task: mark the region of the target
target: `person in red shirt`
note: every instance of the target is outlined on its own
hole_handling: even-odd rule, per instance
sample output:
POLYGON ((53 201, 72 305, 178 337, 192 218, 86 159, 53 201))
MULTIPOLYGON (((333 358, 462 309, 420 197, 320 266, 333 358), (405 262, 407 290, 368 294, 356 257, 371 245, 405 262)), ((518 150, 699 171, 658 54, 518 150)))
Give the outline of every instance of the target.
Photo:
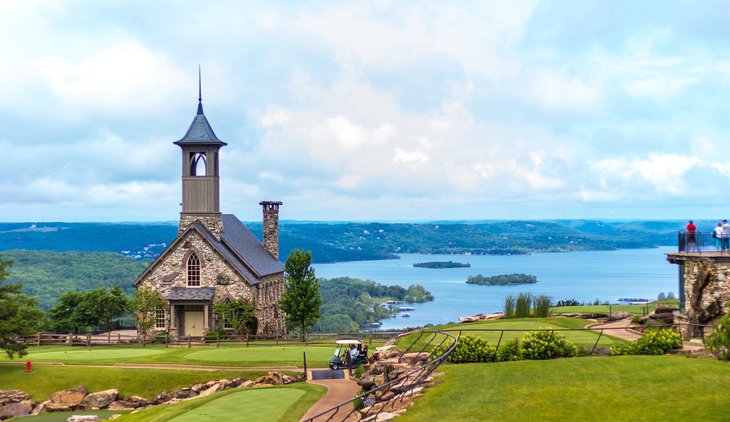
POLYGON ((697 229, 695 224, 690 220, 686 227, 686 231, 688 247, 688 251, 692 253, 692 250, 697 251, 696 240, 696 233, 697 229))

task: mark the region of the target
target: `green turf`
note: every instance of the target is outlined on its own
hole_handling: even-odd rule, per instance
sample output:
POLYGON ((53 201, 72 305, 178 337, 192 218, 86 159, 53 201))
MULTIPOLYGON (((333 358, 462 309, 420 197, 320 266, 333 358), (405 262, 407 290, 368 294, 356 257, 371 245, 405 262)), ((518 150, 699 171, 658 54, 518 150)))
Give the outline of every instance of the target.
MULTIPOLYGON (((585 330, 567 331, 560 331, 566 329, 583 329, 589 322, 583 319, 558 317, 559 318, 544 318, 510 319, 483 321, 465 324, 451 324, 433 327, 435 329, 446 331, 455 336, 466 334, 486 338, 490 345, 496 346, 502 336, 501 343, 521 337, 527 331, 541 329, 555 329, 576 345, 583 348, 592 348, 598 339, 597 347, 606 348, 614 344, 622 343, 625 341, 609 336, 611 332, 607 331, 599 337, 599 333, 585 330)), ((399 347, 406 347, 416 338, 418 334, 411 334, 400 339, 398 343, 399 347)), ((424 336, 419 342, 421 346, 428 337, 424 336)))
MULTIPOLYGON (((22 361, 29 360, 41 362, 60 362, 73 365, 128 363, 147 363, 232 366, 290 366, 303 367, 303 352, 307 353, 308 367, 326 367, 334 349, 334 343, 330 345, 306 346, 296 344, 261 346, 228 345, 217 348, 213 346, 187 347, 174 347, 166 348, 162 345, 150 345, 145 348, 137 345, 78 347, 68 346, 51 346, 29 347, 27 356, 22 357, 22 361)), ((3 353, 0 360, 9 360, 3 353)))
POLYGON ((439 368, 446 373, 441 382, 425 392, 399 421, 551 421, 584 420, 588 421, 727 420, 730 410, 730 402, 727 398, 727 381, 730 377, 730 366, 723 362, 672 356, 622 356, 617 357, 560 359, 547 361, 524 361, 482 364, 445 365, 439 368))
POLYGON ((117 420, 124 422, 145 421, 153 422, 158 421, 175 421, 180 422, 209 420, 232 421, 236 420, 259 421, 298 421, 306 412, 326 391, 325 387, 300 383, 287 386, 256 389, 232 390, 212 395, 208 397, 183 402, 175 404, 153 407, 133 414, 125 415, 117 420))
POLYGON ((163 391, 170 391, 208 380, 241 377, 247 379, 254 379, 267 371, 202 371, 146 369, 106 368, 75 366, 52 366, 36 365, 28 375, 22 365, 0 365, 0 389, 18 389, 29 393, 34 401, 47 400, 52 393, 82 384, 91 392, 117 388, 124 397, 136 395, 151 399, 163 391))
POLYGON ((22 419, 23 422, 66 422, 69 417, 73 415, 98 415, 101 421, 115 414, 129 413, 126 411, 94 410, 96 411, 82 411, 60 412, 53 412, 45 413, 40 415, 24 417, 22 419))

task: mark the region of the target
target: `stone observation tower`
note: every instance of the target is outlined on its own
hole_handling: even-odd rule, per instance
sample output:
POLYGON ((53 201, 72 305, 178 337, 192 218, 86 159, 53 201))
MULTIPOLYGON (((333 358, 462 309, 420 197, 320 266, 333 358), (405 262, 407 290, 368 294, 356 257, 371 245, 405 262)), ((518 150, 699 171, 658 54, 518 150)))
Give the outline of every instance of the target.
POLYGON ((253 305, 257 321, 256 335, 285 338, 284 314, 278 306, 284 290, 284 267, 278 259, 278 215, 281 202, 269 201, 261 202, 263 209, 263 243, 259 241, 234 214, 222 214, 220 208, 220 176, 219 153, 221 148, 228 145, 217 137, 203 111, 200 81, 197 112, 185 135, 173 144, 180 146, 182 154, 182 206, 177 237, 168 247, 134 282, 136 287, 151 289, 159 293, 167 305, 157 311, 155 331, 165 332, 174 338, 200 337, 213 328, 234 329, 225 322, 225 316, 213 313, 214 305, 241 299, 253 305))
MULTIPOLYGON (((727 252, 714 251, 714 245, 705 249, 698 245, 692 252, 682 251, 667 254, 667 261, 678 266, 680 309, 684 313, 675 318, 675 322, 680 322, 679 326, 683 337, 701 337, 713 330, 706 325, 715 325, 723 315, 727 313, 726 305, 730 300, 730 257, 727 252)), ((680 245, 684 244, 680 238, 680 245)))

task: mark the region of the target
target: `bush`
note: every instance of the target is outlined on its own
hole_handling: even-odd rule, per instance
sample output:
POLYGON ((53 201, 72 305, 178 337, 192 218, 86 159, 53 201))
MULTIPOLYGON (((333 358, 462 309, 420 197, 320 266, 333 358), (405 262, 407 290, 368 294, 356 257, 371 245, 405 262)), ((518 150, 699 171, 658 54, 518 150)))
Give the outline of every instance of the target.
POLYGON ((545 318, 549 316, 550 309, 551 305, 551 298, 546 295, 542 294, 537 296, 533 298, 533 317, 540 317, 545 318))
POLYGON ((557 302, 555 306, 559 307, 572 306, 579 306, 580 304, 577 300, 573 299, 569 299, 565 300, 561 300, 557 302))
POLYGON ((504 318, 506 319, 510 319, 515 317, 515 300, 513 296, 512 295, 508 295, 505 299, 504 314, 504 318))
POLYGON ((551 331, 531 331, 524 334, 519 344, 520 355, 525 359, 534 360, 542 360, 563 357, 570 357, 578 355, 579 351, 577 347, 566 339, 562 334, 551 331))
POLYGON ((365 369, 362 365, 357 367, 354 370, 354 374, 353 374, 355 378, 361 378, 365 370, 365 369))
MULTIPOLYGON (((457 346, 447 360, 452 363, 468 363, 491 362, 495 362, 495 351, 493 347, 489 346, 487 340, 481 337, 477 337, 469 335, 464 335, 459 338, 457 346)), ((441 356, 451 345, 444 344, 436 349, 431 355, 435 357, 441 356)))
POLYGON ((730 360, 730 312, 720 319, 718 326, 713 331, 704 344, 720 359, 726 361, 730 360))
POLYGON ((682 348, 682 341, 680 335, 672 329, 650 329, 645 332, 643 336, 636 341, 619 345, 611 346, 611 354, 616 355, 661 355, 666 353, 667 351, 682 348))
POLYGON ((228 338, 229 334, 224 328, 218 328, 210 330, 205 334, 205 336, 206 341, 214 341, 218 339, 219 338, 224 340, 228 338))
POLYGON ((154 340, 154 343, 161 344, 165 344, 166 342, 167 337, 167 333, 163 331, 157 331, 159 332, 155 332, 154 340))
POLYGON ((529 293, 519 293, 515 301, 515 318, 526 318, 530 317, 530 312, 532 300, 532 295, 529 293))
POLYGON ((497 359, 499 362, 510 361, 517 361, 523 359, 520 350, 519 346, 519 342, 517 338, 516 338, 511 341, 505 343, 499 347, 497 355, 497 359))

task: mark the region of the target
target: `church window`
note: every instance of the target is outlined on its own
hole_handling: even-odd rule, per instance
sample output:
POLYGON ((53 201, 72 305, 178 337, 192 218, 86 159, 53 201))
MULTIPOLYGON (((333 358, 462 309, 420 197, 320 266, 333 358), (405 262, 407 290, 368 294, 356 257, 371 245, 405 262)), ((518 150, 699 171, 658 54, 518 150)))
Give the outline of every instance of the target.
POLYGON ((207 175, 207 158, 205 153, 193 153, 191 161, 191 176, 203 176, 207 175))
POLYGON ((201 267, 199 257, 193 252, 188 259, 187 264, 187 285, 190 287, 196 287, 201 285, 200 280, 200 273, 201 267))
POLYGON ((156 320, 155 327, 158 328, 166 328, 166 311, 164 307, 160 307, 156 309, 155 316, 155 322, 156 320))

